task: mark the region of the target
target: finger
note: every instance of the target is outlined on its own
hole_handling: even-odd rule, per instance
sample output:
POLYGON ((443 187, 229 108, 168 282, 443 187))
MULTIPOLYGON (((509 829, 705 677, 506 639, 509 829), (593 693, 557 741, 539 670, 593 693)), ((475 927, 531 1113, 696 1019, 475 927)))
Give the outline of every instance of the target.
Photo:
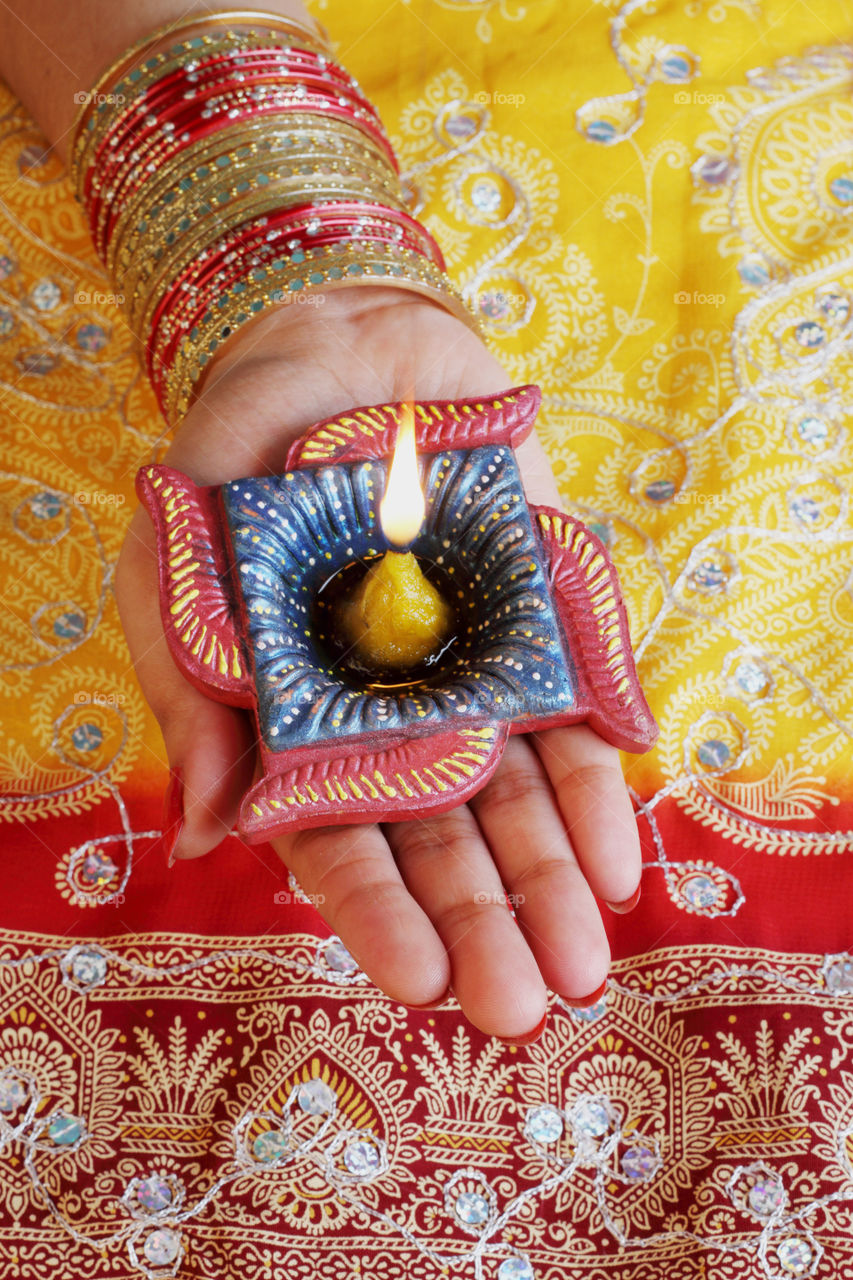
POLYGON ((452 990, 469 1020, 486 1033, 505 1038, 526 1037, 541 1022, 546 1008, 547 993, 535 960, 505 904, 502 882, 469 808, 462 806, 448 813, 386 826, 386 834, 406 885, 432 921, 447 951, 452 975, 452 990))
POLYGON ((530 737, 553 788, 561 814, 581 868, 594 894, 614 907, 626 904, 639 888, 641 872, 641 850, 636 821, 620 765, 619 753, 584 724, 566 728, 556 728, 530 737))
POLYGON ((247 714, 209 699, 190 684, 175 666, 166 642, 157 605, 159 597, 155 534, 148 514, 141 509, 135 514, 117 566, 115 592, 132 659, 144 694, 158 720, 172 771, 179 771, 183 790, 173 816, 175 825, 164 835, 175 858, 199 857, 220 843, 234 825, 243 795, 252 781, 255 763, 254 734, 247 714))
POLYGON ((598 906, 575 856, 549 781, 527 741, 517 737, 509 739, 500 767, 485 788, 470 803, 490 847, 500 875, 514 901, 519 924, 547 985, 570 1000, 588 997, 606 981, 610 960, 609 947, 598 906))
POLYGON ((391 998, 408 1005, 420 1006, 439 1000, 448 990, 450 970, 445 948, 425 913, 408 892, 383 835, 378 827, 366 825, 314 829, 293 833, 273 841, 274 848, 367 975, 391 998))

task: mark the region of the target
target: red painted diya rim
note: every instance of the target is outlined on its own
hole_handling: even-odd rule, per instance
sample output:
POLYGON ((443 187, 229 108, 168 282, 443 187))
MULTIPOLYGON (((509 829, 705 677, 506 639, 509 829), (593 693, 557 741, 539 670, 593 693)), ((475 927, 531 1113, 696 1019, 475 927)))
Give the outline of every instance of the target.
MULTIPOLYGON (((137 491, 154 522, 158 544, 161 615, 170 652, 183 675, 207 696, 255 711, 263 775, 243 801, 237 830, 249 842, 263 841, 287 830, 359 822, 388 822, 448 810, 464 802, 488 781, 498 764, 509 734, 585 722, 614 746, 636 752, 649 749, 658 730, 639 685, 616 572, 605 546, 584 524, 555 509, 527 505, 538 557, 556 617, 575 698, 570 706, 531 716, 522 709, 510 719, 485 706, 480 714, 395 732, 383 727, 340 742, 333 736, 275 752, 264 739, 258 717, 259 698, 245 605, 223 508, 222 485, 203 489, 169 466, 148 466, 138 472, 137 491)), ((541 401, 539 388, 528 386, 474 400, 414 403, 417 450, 420 456, 504 445, 514 449, 530 433, 541 401)), ((288 450, 283 481, 313 469, 390 458, 404 406, 398 403, 352 409, 315 425, 288 450)))

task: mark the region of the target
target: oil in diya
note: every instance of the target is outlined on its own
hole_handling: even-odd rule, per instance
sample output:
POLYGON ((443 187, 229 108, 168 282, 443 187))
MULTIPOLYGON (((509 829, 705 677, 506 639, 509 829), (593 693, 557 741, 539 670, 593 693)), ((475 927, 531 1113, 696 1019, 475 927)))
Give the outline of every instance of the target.
POLYGON ((136 488, 155 525, 159 559, 161 617, 170 652, 187 679, 209 696, 254 713, 261 774, 242 802, 236 830, 251 844, 290 830, 344 823, 397 821, 448 810, 466 801, 489 781, 510 735, 584 721, 612 745, 636 753, 652 746, 658 731, 639 686, 616 572, 606 548, 586 525, 563 512, 527 503, 514 450, 532 429, 542 396, 537 386, 523 386, 485 399, 358 407, 317 424, 291 446, 281 475, 248 477, 205 489, 163 464, 141 468, 136 488), (418 476, 415 445, 424 484, 399 495, 387 476, 408 454, 410 471, 418 476), (393 505, 412 518, 408 526, 394 525, 393 505))
MULTIPOLYGON (((455 610, 449 602, 449 590, 444 591, 425 574, 416 555, 408 548, 420 532, 424 521, 426 506, 418 474, 414 418, 411 406, 405 406, 384 495, 380 505, 380 525, 391 549, 364 567, 356 584, 352 582, 354 574, 346 571, 334 578, 317 602, 329 618, 330 626, 321 630, 322 640, 330 633, 336 638, 341 661, 357 667, 369 678, 377 679, 406 673, 417 679, 423 665, 432 665, 452 642, 456 621, 455 610)), ((439 566, 432 565, 434 577, 439 566)))

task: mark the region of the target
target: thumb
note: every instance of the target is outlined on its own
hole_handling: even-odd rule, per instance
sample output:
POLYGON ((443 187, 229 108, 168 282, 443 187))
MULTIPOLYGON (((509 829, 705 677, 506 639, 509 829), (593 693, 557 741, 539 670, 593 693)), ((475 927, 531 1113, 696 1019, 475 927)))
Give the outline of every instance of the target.
POLYGON ((172 774, 163 838, 169 855, 178 858, 196 858, 214 848, 231 830, 237 818, 240 803, 254 776, 256 755, 255 736, 247 713, 214 701, 193 687, 174 664, 161 624, 155 531, 147 513, 141 507, 133 517, 116 569, 115 593, 132 660, 144 695, 160 725, 172 774))

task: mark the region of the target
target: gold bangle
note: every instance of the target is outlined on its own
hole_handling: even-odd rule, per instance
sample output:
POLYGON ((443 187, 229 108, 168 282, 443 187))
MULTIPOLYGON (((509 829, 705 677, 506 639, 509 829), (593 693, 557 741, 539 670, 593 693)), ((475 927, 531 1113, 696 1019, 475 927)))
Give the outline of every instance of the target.
POLYGON ((78 133, 88 108, 114 78, 118 78, 145 52, 154 48, 160 41, 180 32, 199 26, 244 25, 255 23, 310 42, 309 47, 321 54, 330 55, 332 51, 328 34, 322 24, 316 23, 313 29, 294 18, 288 18, 263 10, 230 10, 203 14, 190 14, 176 21, 165 23, 132 44, 97 78, 94 86, 75 114, 70 131, 70 154, 74 153, 78 133))

